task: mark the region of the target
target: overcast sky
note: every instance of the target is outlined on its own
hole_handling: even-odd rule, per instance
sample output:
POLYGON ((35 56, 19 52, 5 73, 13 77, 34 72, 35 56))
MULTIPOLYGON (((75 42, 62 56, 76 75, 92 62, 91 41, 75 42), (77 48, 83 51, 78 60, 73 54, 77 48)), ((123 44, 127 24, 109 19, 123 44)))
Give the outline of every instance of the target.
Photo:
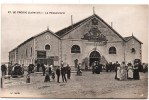
POLYGON ((143 62, 147 62, 148 61, 147 56, 148 58, 148 40, 147 42, 148 36, 148 7, 147 5, 50 5, 46 4, 46 5, 41 4, 35 5, 18 5, 12 4, 14 5, 2 5, 2 27, 1 44, 2 42, 1 49, 1 61, 4 62, 9 60, 8 56, 8 52, 19 45, 21 43, 27 39, 47 29, 47 25, 51 31, 55 32, 68 26, 71 25, 71 15, 73 15, 73 23, 77 22, 92 15, 93 13, 93 6, 95 7, 95 13, 99 16, 109 24, 113 21, 113 27, 120 35, 124 37, 127 36, 131 36, 132 34, 141 41, 143 42, 142 49, 143 59, 142 57, 143 62), (41 12, 41 14, 13 14, 13 11, 37 12, 41 12), (66 14, 45 14, 45 12, 63 12, 66 14))

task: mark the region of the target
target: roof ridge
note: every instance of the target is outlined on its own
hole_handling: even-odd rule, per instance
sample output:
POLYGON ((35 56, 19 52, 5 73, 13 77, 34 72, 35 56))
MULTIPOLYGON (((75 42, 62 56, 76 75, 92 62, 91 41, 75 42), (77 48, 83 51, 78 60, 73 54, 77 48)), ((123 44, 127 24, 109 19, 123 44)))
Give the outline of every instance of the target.
POLYGON ((29 41, 34 38, 42 34, 43 34, 49 30, 45 30, 41 32, 35 35, 34 35, 23 42, 19 45, 16 47, 19 47, 26 42, 29 41))
POLYGON ((60 39, 61 38, 57 35, 53 33, 55 32, 50 31, 52 30, 47 29, 43 31, 35 35, 34 35, 26 40, 24 41, 20 44, 10 51, 8 52, 10 52, 16 49, 28 41, 29 41, 35 38, 40 35, 45 34, 43 33, 49 32, 53 34, 55 36, 60 39))
POLYGON ((113 31, 120 37, 125 41, 123 37, 114 29, 105 21, 100 17, 96 14, 94 15, 97 17, 105 24, 113 31))
POLYGON ((136 39, 136 40, 142 44, 143 44, 140 40, 133 35, 132 37, 136 39))
POLYGON ((60 32, 64 31, 65 29, 66 33, 64 32, 63 33, 67 34, 66 33, 67 33, 75 28, 78 26, 79 26, 79 22, 80 24, 87 20, 87 19, 90 19, 91 17, 94 16, 95 14, 92 15, 83 19, 75 23, 64 28, 54 33, 61 37, 65 34, 62 35, 60 35, 60 32), (67 31, 67 28, 72 28, 69 31, 67 31))
POLYGON ((144 44, 142 42, 133 35, 131 36, 124 37, 124 38, 126 42, 133 38, 135 39, 142 44, 144 44))
POLYGON ((65 27, 66 28, 61 29, 56 32, 54 33, 56 33, 64 29, 74 25, 75 24, 76 24, 84 20, 89 18, 90 17, 94 15, 92 15, 87 17, 86 17, 83 19, 74 23, 70 25, 65 27))
MULTIPOLYGON (((121 39, 125 41, 125 39, 114 29, 106 22, 100 17, 96 14, 94 14, 90 16, 77 22, 74 24, 73 25, 80 23, 80 24, 87 20, 88 19, 89 19, 95 16, 96 17, 100 19, 104 24, 106 24, 107 27, 108 25, 108 29, 109 28, 113 31, 121 38, 123 38, 121 39)), ((69 26, 62 29, 54 33, 56 34, 61 37, 62 37, 71 31, 78 26, 80 25, 77 25, 72 28, 72 25, 69 25, 69 26), (71 29, 66 29, 69 28, 71 29)))

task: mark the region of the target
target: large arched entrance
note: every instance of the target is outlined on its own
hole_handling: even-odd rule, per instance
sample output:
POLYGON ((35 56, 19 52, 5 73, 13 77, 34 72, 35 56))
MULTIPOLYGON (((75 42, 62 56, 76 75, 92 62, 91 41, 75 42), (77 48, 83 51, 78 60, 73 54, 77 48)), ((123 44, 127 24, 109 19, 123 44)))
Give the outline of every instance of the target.
POLYGON ((90 53, 89 60, 90 62, 89 63, 90 67, 94 61, 98 61, 100 64, 100 59, 101 57, 99 52, 98 51, 94 51, 90 53))

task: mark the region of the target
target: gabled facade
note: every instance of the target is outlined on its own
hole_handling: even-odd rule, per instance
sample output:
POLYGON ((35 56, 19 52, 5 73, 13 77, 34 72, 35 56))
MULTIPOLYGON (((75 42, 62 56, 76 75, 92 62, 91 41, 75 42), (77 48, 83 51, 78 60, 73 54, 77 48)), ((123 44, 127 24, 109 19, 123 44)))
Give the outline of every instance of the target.
MULTIPOLYGON (((142 42, 141 42, 136 38, 134 36, 126 37, 124 38, 109 25, 101 18, 98 15, 94 14, 93 15, 69 26, 55 33, 51 32, 52 31, 47 30, 39 35, 33 37, 29 40, 24 43, 20 46, 17 47, 18 51, 18 63, 27 65, 30 63, 35 63, 40 62, 45 63, 50 62, 50 61, 54 63, 48 63, 50 64, 59 65, 62 60, 71 66, 74 66, 74 60, 78 59, 78 62, 82 64, 83 68, 86 66, 90 66, 94 61, 98 61, 102 64, 106 64, 106 62, 111 62, 115 63, 117 60, 120 64, 123 61, 127 62, 132 62, 132 64, 135 59, 142 59, 141 55, 141 46, 142 42), (46 45, 50 45, 50 49, 45 49, 46 45)), ((10 56, 14 53, 10 52, 10 56)), ((11 58, 10 61, 12 61, 11 58)))
POLYGON ((28 65, 33 63, 34 64, 38 62, 41 63, 46 63, 53 64, 54 62, 56 66, 57 65, 59 64, 59 60, 55 58, 54 60, 56 61, 52 62, 51 63, 51 58, 55 57, 59 57, 60 38, 48 29, 36 35, 25 41, 21 44, 18 46, 13 50, 9 52, 9 61, 13 64, 17 63, 22 64, 26 65, 24 66, 28 66, 28 65), (11 55, 15 56, 12 59, 11 55), (15 55, 16 53, 16 49, 17 51, 17 55, 15 55), (47 58, 49 60, 47 63, 47 58))

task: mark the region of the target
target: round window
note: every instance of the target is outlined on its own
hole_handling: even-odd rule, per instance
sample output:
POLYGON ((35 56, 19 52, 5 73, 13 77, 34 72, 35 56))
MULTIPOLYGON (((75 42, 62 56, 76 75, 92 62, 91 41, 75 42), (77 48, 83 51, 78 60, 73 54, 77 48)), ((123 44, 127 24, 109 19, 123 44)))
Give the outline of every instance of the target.
POLYGON ((46 39, 50 39, 50 36, 48 35, 46 35, 46 39))

